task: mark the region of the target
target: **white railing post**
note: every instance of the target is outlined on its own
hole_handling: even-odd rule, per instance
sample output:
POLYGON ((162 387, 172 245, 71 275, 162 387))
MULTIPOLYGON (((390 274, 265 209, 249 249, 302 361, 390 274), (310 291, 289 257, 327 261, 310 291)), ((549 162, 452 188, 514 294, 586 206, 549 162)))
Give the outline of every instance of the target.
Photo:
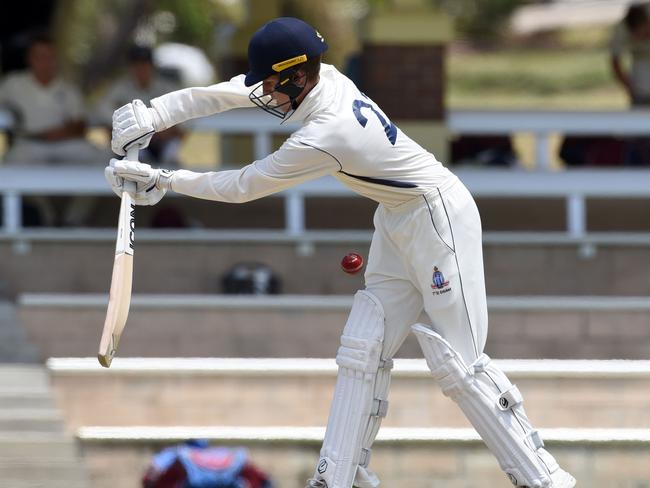
POLYGON ((18 234, 20 231, 22 226, 21 197, 19 193, 12 191, 8 191, 3 196, 3 224, 5 232, 12 235, 18 234))
POLYGON ((272 133, 263 130, 255 132, 254 137, 254 158, 257 160, 261 159, 268 155, 272 152, 272 133))
POLYGON ((285 197, 285 228, 288 234, 292 236, 302 235, 305 230, 305 221, 304 198, 303 193, 294 189, 286 192, 285 197))
POLYGON ((580 194, 570 194, 567 198, 566 219, 567 217, 567 230, 570 237, 579 238, 584 237, 586 230, 586 209, 585 196, 580 194))
POLYGON ((551 169, 550 139, 550 133, 546 132, 534 132, 535 142, 535 160, 536 168, 538 169, 547 171, 551 169))

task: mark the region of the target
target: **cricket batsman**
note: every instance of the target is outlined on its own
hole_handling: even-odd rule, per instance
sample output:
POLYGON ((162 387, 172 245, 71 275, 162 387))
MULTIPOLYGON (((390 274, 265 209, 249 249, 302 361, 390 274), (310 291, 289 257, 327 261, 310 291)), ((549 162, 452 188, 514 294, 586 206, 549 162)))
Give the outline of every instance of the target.
POLYGON ((186 170, 167 171, 129 160, 112 160, 104 172, 115 193, 120 194, 125 180, 137 182, 136 205, 154 205, 169 191, 214 201, 238 203, 257 199, 325 175, 331 175, 357 193, 378 202, 365 277, 365 289, 356 292, 336 357, 339 370, 324 440, 309 488, 375 488, 380 481, 369 467, 372 445, 387 409, 392 358, 410 331, 417 337, 430 370, 445 395, 455 401, 487 445, 514 486, 532 488, 574 488, 576 480, 556 463, 524 412, 522 394, 483 351, 488 328, 480 217, 474 200, 462 182, 430 154, 401 131, 378 106, 334 67, 320 62, 328 44, 314 28, 297 18, 278 18, 263 25, 250 39, 248 50, 249 72, 212 86, 182 89, 151 100, 151 108, 136 100, 118 109, 113 116, 112 149, 122 156, 132 144, 146 145, 153 134, 191 119, 238 108, 255 106, 283 120, 302 124, 277 151, 238 170, 199 173, 186 170))

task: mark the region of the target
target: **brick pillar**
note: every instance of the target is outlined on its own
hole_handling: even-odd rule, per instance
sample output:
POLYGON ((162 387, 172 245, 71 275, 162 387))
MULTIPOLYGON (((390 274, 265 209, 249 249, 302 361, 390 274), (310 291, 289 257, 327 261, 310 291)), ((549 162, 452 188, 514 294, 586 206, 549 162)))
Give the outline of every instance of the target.
POLYGON ((445 162, 448 154, 447 131, 445 125, 445 46, 452 35, 451 22, 445 15, 427 11, 406 13, 396 10, 371 13, 365 24, 363 48, 361 56, 361 87, 402 130, 424 147, 434 153, 439 160, 445 162))
POLYGON ((394 119, 425 120, 435 120, 440 121, 444 119, 444 48, 440 46, 413 45, 409 46, 387 45, 369 45, 364 47, 362 65, 362 77, 363 89, 373 100, 377 102, 387 115, 394 119))

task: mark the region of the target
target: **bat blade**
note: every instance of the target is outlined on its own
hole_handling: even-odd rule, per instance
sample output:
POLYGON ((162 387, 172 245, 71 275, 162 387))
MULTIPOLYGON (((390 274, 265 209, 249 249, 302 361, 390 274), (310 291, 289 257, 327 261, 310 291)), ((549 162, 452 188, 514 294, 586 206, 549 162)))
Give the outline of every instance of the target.
POLYGON ((115 256, 111 282, 111 286, 109 296, 109 302, 98 354, 98 359, 101 365, 107 368, 109 367, 116 352, 118 347, 120 338, 126 324, 130 306, 132 282, 133 262, 133 256, 125 253, 115 256))
POLYGON ((118 231, 116 243, 116 249, 110 288, 107 312, 99 347, 98 358, 100 364, 104 367, 109 368, 117 349, 120 338, 126 324, 130 306, 132 286, 133 266, 133 251, 135 223, 135 207, 128 191, 134 191, 134 185, 125 182, 125 190, 122 195, 118 224, 118 231))

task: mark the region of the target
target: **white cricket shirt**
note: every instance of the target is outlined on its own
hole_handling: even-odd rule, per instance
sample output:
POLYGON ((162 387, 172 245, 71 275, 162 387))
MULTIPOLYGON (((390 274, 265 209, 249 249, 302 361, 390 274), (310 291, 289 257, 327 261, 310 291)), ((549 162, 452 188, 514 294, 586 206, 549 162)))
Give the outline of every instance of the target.
MULTIPOLYGON (((173 191, 195 197, 226 202, 245 202, 284 190, 299 183, 326 175, 332 175, 355 192, 392 208, 437 187, 443 189, 457 180, 435 157, 413 141, 395 126, 391 122, 376 104, 359 91, 352 81, 340 73, 333 66, 322 64, 319 81, 287 120, 303 124, 277 151, 238 170, 202 173, 180 170, 175 172, 171 184, 173 191)), ((244 86, 244 76, 240 75, 229 81, 203 88, 190 88, 177 91, 152 100, 151 105, 160 117, 156 122, 156 128, 160 130, 196 117, 204 116, 235 108, 254 106, 248 96, 251 88, 244 86)))
MULTIPOLYGON (((609 46, 611 55, 617 57, 621 57, 628 53, 631 55, 630 78, 633 90, 633 95, 639 97, 650 97, 650 40, 639 40, 635 39, 630 35, 625 23, 621 21, 615 27, 609 46)), ((650 14, 650 7, 647 12, 650 14)))
POLYGON ((0 86, 0 104, 6 106, 17 114, 17 130, 22 134, 34 134, 58 127, 70 121, 85 119, 85 113, 81 93, 74 86, 60 78, 54 80, 45 86, 40 84, 29 71, 9 74, 0 86))
POLYGON ((102 99, 97 110, 97 119, 104 123, 111 124, 113 112, 118 108, 136 99, 142 100, 145 104, 149 104, 151 100, 155 98, 179 89, 178 85, 166 79, 159 75, 155 74, 151 81, 150 85, 146 87, 142 87, 136 83, 133 77, 126 75, 115 82, 108 90, 106 94, 102 99))

